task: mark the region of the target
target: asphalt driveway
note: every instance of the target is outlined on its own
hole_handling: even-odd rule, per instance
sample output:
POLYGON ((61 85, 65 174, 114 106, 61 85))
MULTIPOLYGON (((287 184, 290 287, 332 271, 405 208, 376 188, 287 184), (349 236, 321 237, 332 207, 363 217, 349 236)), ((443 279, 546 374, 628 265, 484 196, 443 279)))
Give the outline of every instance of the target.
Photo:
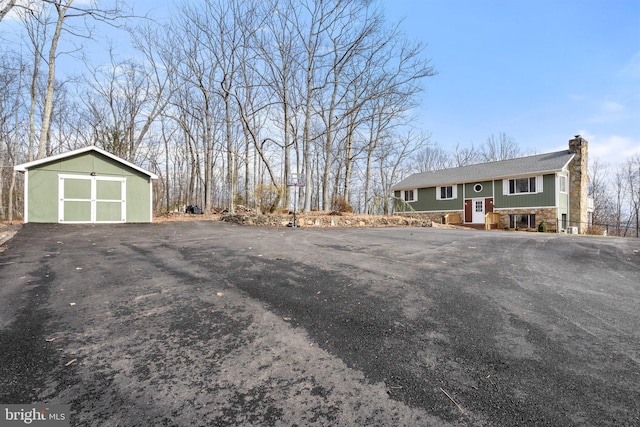
POLYGON ((204 222, 101 226, 25 225, 0 254, 0 403, 70 403, 73 426, 246 425, 511 426, 515 425, 640 426, 640 240, 512 232, 490 232, 423 228, 351 229, 294 229, 246 227, 204 222))

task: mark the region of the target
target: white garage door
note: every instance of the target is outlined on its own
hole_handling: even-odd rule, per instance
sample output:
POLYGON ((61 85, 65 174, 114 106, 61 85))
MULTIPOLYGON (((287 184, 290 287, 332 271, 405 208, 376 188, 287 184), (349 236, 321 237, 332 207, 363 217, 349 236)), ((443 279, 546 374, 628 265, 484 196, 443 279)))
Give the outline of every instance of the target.
POLYGON ((126 178, 106 177, 74 175, 60 174, 59 179, 59 198, 58 217, 60 223, 117 223, 126 222, 126 178))

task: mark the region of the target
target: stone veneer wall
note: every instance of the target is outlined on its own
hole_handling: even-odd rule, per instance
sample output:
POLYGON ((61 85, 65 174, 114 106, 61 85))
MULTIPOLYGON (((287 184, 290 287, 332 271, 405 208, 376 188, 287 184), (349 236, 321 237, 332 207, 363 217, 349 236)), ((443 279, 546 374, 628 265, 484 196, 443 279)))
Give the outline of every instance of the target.
POLYGON ((585 233, 588 227, 588 222, 589 218, 587 209, 588 197, 588 142, 578 134, 574 139, 569 140, 569 151, 575 154, 574 158, 569 165, 570 176, 569 183, 569 226, 574 226, 578 228, 580 234, 585 233))
POLYGON ((528 208, 526 209, 515 209, 501 210, 497 209, 493 212, 498 212, 500 215, 500 228, 503 229, 509 228, 509 215, 514 214, 536 214, 536 228, 543 220, 547 226, 547 231, 558 231, 558 213, 557 208, 528 208))
POLYGON ((462 221, 464 218, 464 211, 460 210, 461 211, 452 211, 430 212, 418 212, 417 215, 421 218, 425 218, 435 223, 440 224, 442 223, 442 217, 448 214, 458 214, 462 221))

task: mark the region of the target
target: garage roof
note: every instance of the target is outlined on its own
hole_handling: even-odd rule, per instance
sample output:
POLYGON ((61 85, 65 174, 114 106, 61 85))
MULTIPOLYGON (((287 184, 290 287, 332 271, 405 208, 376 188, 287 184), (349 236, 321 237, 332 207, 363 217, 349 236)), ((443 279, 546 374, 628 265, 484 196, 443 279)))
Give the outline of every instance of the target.
POLYGON ((24 172, 30 168, 76 155, 93 151, 99 153, 148 176, 152 179, 158 179, 158 175, 137 166, 104 150, 92 145, 64 153, 25 163, 15 166, 13 170, 17 171, 24 172))

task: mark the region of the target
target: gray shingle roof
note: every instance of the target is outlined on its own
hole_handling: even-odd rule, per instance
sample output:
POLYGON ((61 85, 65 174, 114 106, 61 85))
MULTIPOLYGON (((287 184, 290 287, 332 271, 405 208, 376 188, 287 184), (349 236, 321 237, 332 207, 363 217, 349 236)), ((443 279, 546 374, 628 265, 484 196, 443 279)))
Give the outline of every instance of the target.
POLYGON ((562 170, 575 155, 567 150, 560 151, 506 160, 471 165, 447 169, 413 174, 392 187, 393 191, 473 182, 532 174, 552 173, 562 170))

